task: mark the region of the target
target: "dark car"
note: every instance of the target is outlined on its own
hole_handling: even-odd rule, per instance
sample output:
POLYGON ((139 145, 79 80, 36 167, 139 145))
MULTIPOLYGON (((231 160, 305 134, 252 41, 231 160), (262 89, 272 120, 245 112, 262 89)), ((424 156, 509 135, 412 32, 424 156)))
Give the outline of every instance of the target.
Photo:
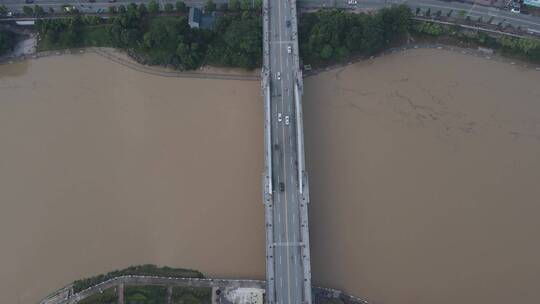
POLYGON ((284 192, 285 188, 285 186, 283 182, 280 182, 279 187, 280 187, 280 191, 283 192, 284 192))
POLYGON ((286 22, 286 26, 289 27, 291 26, 291 23, 288 19, 286 22))
POLYGON ((34 0, 25 0, 26 5, 27 4, 30 4, 34 2, 34 0))

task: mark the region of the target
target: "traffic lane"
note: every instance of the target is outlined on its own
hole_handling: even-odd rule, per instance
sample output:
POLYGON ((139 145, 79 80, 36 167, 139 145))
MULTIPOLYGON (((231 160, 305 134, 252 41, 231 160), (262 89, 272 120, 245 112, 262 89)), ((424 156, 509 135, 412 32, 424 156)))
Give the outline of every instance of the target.
POLYGON ((540 29, 540 18, 532 15, 517 14, 503 9, 459 2, 450 2, 434 0, 402 1, 390 1, 358 0, 358 5, 349 5, 347 0, 299 0, 297 6, 308 8, 312 7, 319 8, 327 8, 332 7, 367 10, 375 10, 399 4, 406 4, 414 10, 418 8, 424 9, 439 10, 444 13, 448 13, 451 9, 455 13, 465 10, 465 14, 473 18, 483 17, 488 19, 492 17, 500 19, 497 21, 503 21, 513 25, 535 29, 540 29))
MULTIPOLYGON (((23 1, 3 0, 0 3, 6 6, 10 11, 22 11, 23 6, 30 6, 39 5, 46 9, 52 8, 56 10, 65 5, 72 5, 83 12, 96 12, 99 10, 106 10, 110 6, 118 6, 122 5, 126 6, 131 3, 139 4, 143 3, 147 5, 151 1, 127 1, 121 0, 111 3, 107 1, 100 1, 96 0, 94 3, 86 1, 81 1, 41 0, 36 0, 32 3, 27 4, 23 1)), ((188 6, 198 7, 201 8, 207 2, 203 0, 188 0, 183 2, 188 6)), ((169 0, 162 0, 158 2, 162 7, 167 3, 175 4, 177 1, 169 0)), ((228 3, 228 0, 213 0, 217 4, 228 3)))

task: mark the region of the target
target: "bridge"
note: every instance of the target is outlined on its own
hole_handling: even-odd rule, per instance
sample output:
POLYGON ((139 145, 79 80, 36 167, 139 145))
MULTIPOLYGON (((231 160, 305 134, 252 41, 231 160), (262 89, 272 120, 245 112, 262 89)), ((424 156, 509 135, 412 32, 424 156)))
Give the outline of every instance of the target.
POLYGON ((296 0, 263 0, 263 61, 261 89, 264 97, 265 163, 265 171, 262 178, 263 198, 265 209, 266 239, 266 252, 267 304, 279 304, 311 304, 311 278, 308 219, 309 187, 305 168, 301 96, 302 92, 302 75, 299 65, 299 51, 298 46, 296 0))

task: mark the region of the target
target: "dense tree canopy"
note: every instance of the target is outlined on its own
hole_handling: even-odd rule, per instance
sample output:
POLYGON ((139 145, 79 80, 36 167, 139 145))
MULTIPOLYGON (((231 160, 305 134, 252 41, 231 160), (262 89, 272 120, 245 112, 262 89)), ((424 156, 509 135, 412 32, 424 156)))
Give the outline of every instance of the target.
POLYGON ((247 14, 243 14, 238 17, 231 16, 220 18, 215 27, 215 36, 214 43, 211 44, 208 56, 209 63, 220 65, 224 65, 237 66, 247 68, 254 68, 260 66, 262 61, 262 25, 260 16, 247 14))
POLYGON ((385 8, 372 15, 347 13, 341 10, 323 11, 304 15, 300 18, 299 33, 301 51, 304 61, 312 63, 343 59, 353 53, 360 53, 369 54, 374 53, 391 44, 407 32, 411 15, 409 8, 405 6, 398 6, 390 8, 385 8))
POLYGON ((0 30, 0 55, 1 55, 8 51, 12 50, 14 46, 16 41, 16 37, 14 33, 8 31, 0 30))

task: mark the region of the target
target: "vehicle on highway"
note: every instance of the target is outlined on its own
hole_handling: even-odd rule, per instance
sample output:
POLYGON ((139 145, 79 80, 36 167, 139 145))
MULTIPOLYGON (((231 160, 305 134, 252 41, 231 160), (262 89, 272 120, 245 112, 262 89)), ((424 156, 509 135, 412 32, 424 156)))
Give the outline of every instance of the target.
POLYGON ((26 5, 27 4, 30 4, 34 2, 34 0, 25 0, 26 5))
POLYGON ((278 113, 278 122, 282 122, 282 113, 278 113))
POLYGON ((290 55, 292 52, 292 47, 290 46, 287 47, 287 51, 290 55))
POLYGON ((277 80, 280 80, 281 78, 281 73, 279 72, 277 72, 277 80))
POLYGON ((510 12, 518 14, 521 12, 519 8, 512 7, 510 10, 510 12))
POLYGON ((289 116, 287 116, 289 115, 285 116, 285 125, 289 125, 289 116))
POLYGON ((287 20, 286 22, 286 26, 289 27, 290 27, 291 23, 290 20, 287 20))
POLYGON ((285 188, 285 186, 283 182, 280 182, 279 187, 281 192, 284 192, 285 188))
POLYGON ((357 0, 348 0, 348 4, 351 5, 356 5, 357 4, 357 0))
POLYGON ((109 3, 113 3, 117 1, 115 0, 109 0, 109 3))
POLYGON ((62 7, 62 11, 67 12, 65 13, 69 13, 72 12, 76 10, 76 7, 73 5, 63 5, 62 7))

